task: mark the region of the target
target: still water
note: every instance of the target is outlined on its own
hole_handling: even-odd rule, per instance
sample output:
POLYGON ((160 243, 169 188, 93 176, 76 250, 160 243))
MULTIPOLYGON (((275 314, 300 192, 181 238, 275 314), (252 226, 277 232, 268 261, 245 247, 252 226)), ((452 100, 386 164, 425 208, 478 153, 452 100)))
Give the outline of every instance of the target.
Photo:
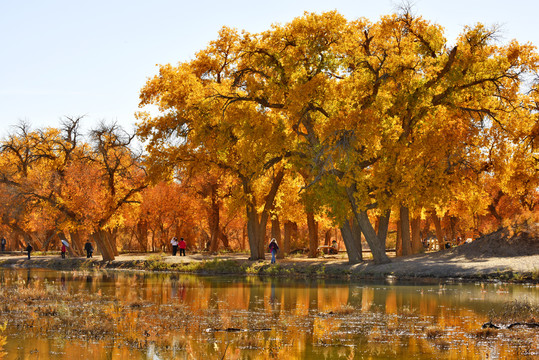
POLYGON ((141 272, 62 272, 39 270, 0 270, 0 325, 7 323, 6 329, 0 333, 6 340, 2 350, 0 336, 0 359, 296 359, 539 359, 539 329, 516 329, 487 332, 481 329, 482 324, 507 310, 507 306, 516 302, 534 305, 539 304, 539 287, 535 285, 510 285, 506 284, 435 282, 412 283, 387 281, 379 282, 299 279, 278 279, 251 277, 206 277, 172 274, 152 274, 141 272))

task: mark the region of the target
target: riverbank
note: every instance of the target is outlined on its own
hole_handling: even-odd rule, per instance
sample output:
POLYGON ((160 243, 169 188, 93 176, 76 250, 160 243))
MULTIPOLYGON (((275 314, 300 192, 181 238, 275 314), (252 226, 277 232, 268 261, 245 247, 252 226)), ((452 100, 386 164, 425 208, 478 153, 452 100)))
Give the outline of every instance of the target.
POLYGON ((414 279, 429 278, 471 280, 494 280, 539 283, 539 254, 514 256, 471 256, 452 250, 394 258, 391 263, 378 265, 369 260, 356 264, 349 264, 344 254, 326 256, 322 258, 311 259, 304 257, 296 257, 280 260, 274 265, 270 264, 269 255, 266 260, 250 261, 245 253, 228 253, 215 255, 203 254, 190 254, 184 257, 161 254, 121 254, 113 261, 103 261, 100 256, 90 259, 79 257, 68 257, 64 260, 58 255, 35 255, 29 260, 21 254, 0 254, 0 267, 9 268, 42 268, 59 270, 114 269, 149 271, 169 271, 209 275, 214 274, 261 275, 265 276, 354 278, 379 279, 390 277, 397 279, 414 279))

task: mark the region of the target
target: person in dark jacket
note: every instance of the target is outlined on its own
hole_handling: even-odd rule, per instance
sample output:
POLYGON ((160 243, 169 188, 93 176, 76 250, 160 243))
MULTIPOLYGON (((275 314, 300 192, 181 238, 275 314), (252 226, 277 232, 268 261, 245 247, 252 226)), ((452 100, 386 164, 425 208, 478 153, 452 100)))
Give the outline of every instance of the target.
POLYGON ((3 236, 2 239, 0 241, 1 247, 1 251, 4 252, 6 248, 6 240, 3 236))
POLYGON ((31 251, 33 250, 33 246, 32 248, 31 244, 28 243, 26 249, 25 247, 25 251, 27 251, 28 259, 32 258, 31 257, 31 251))
POLYGON ((84 247, 84 248, 87 254, 87 258, 92 258, 93 256, 93 250, 94 250, 92 245, 88 239, 84 247))
POLYGON ((272 238, 269 244, 269 249, 271 253, 272 258, 271 259, 271 264, 274 264, 276 261, 276 254, 279 248, 275 238, 272 238))

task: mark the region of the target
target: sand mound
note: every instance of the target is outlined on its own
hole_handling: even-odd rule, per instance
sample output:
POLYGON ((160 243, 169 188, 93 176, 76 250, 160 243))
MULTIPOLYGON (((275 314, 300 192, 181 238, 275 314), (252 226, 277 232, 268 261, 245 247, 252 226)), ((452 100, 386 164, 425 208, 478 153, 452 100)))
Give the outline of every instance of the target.
POLYGON ((516 232, 512 232, 507 229, 502 229, 487 235, 481 237, 470 243, 462 245, 450 251, 458 255, 463 255, 467 257, 507 257, 533 255, 539 255, 539 237, 536 225, 532 228, 528 227, 524 230, 516 232))

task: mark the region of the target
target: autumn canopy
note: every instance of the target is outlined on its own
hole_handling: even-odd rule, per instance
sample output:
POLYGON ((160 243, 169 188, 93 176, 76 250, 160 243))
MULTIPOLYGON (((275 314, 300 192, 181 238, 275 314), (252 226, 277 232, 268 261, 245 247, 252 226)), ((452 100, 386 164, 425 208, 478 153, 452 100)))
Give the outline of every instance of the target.
MULTIPOLYGON (((281 242, 281 227, 284 223, 283 254, 291 250, 291 238, 298 237, 298 223, 307 225, 306 241, 310 256, 316 256, 319 232, 338 228, 351 262, 362 261, 362 234, 377 264, 390 261, 385 244, 392 232, 399 256, 421 251, 432 222, 439 245, 507 225, 537 221, 539 153, 538 148, 539 122, 537 116, 538 57, 534 46, 513 41, 502 45, 496 39, 496 30, 480 24, 465 28, 453 44, 444 39, 443 27, 404 11, 373 22, 363 18, 351 21, 336 12, 319 14, 307 13, 286 24, 273 25, 268 31, 253 34, 223 27, 214 41, 188 61, 160 66, 159 71, 142 89, 137 134, 147 147, 144 162, 125 152, 125 146, 107 148, 107 154, 80 148, 76 163, 74 154, 43 160, 43 171, 59 171, 68 185, 70 173, 85 161, 92 166, 89 174, 106 178, 101 191, 107 201, 99 218, 77 213, 77 207, 89 199, 65 192, 51 199, 36 190, 34 199, 69 218, 69 230, 90 223, 102 247, 113 254, 118 248, 110 236, 130 222, 134 233, 148 243, 148 225, 156 222, 160 207, 169 214, 163 192, 169 187, 182 187, 176 198, 180 211, 170 217, 185 224, 204 233, 212 252, 242 229, 247 235, 251 260, 264 258, 268 239, 267 228, 281 242), (111 159, 126 171, 111 172, 111 159), (162 205, 148 205, 158 198, 162 205)), ((2 152, 2 172, 4 188, 22 189, 27 170, 10 168, 8 158, 16 155, 5 142, 2 152)), ((114 143, 108 138, 94 138, 94 145, 114 143)))

